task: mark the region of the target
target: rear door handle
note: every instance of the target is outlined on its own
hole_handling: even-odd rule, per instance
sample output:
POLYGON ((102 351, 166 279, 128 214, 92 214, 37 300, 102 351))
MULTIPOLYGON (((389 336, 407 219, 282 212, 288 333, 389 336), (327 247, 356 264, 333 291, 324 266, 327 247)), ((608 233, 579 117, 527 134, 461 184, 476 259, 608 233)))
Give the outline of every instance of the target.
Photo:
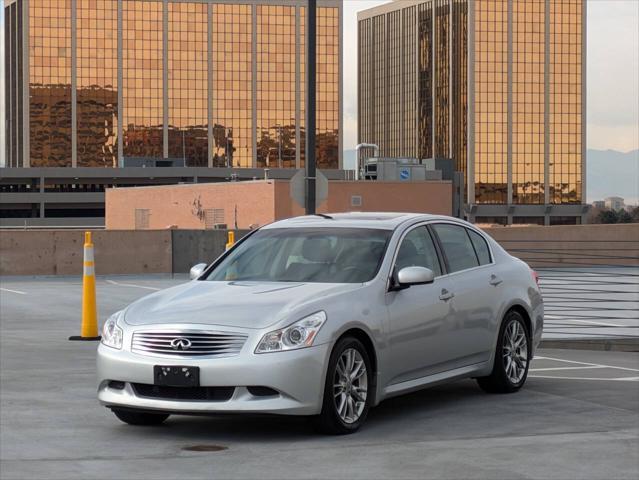
POLYGON ((497 286, 503 282, 500 278, 493 274, 490 278, 489 283, 494 286, 497 286))
POLYGON ((439 297, 441 299, 439 300, 447 301, 453 298, 454 297, 454 293, 447 291, 449 290, 443 289, 442 290, 439 297))

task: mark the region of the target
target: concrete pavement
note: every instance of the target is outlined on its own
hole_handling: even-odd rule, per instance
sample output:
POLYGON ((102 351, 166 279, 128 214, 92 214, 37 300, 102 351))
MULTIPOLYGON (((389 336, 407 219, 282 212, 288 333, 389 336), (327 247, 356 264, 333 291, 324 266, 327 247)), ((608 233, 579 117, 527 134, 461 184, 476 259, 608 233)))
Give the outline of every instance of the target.
MULTIPOLYGON (((306 419, 262 416, 172 417, 162 427, 133 427, 120 423, 110 412, 97 403, 95 391, 95 343, 69 342, 66 337, 79 332, 80 279, 60 278, 0 279, 0 479, 178 478, 421 478, 636 478, 639 471, 639 353, 543 350, 533 362, 527 387, 514 395, 487 395, 471 379, 388 400, 372 411, 366 425, 359 433, 345 437, 316 436, 306 419), (193 452, 184 447, 225 447, 217 452, 193 452)), ((186 280, 166 277, 112 277, 98 279, 98 307, 101 320, 143 294, 186 280)))

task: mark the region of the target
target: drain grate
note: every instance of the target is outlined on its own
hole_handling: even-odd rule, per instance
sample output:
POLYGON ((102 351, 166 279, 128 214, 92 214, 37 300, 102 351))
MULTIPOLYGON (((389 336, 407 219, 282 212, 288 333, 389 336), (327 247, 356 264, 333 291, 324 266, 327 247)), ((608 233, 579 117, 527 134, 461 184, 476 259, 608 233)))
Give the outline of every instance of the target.
POLYGON ((186 446, 181 449, 185 451, 202 452, 214 452, 223 451, 228 449, 228 447, 219 445, 193 445, 191 446, 186 446))

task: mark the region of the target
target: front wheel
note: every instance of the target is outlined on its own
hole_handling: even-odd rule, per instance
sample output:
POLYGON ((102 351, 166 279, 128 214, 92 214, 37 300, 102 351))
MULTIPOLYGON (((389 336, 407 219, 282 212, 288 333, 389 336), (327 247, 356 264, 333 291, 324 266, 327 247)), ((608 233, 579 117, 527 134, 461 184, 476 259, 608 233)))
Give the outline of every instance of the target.
POLYGON ((346 337, 337 342, 331 354, 328 366, 321 414, 316 419, 316 425, 321 432, 329 434, 338 435, 353 433, 358 430, 365 420, 370 407, 371 395, 369 388, 372 384, 372 372, 370 360, 365 348, 359 340, 351 337, 346 337))
POLYGON ((151 425, 158 425, 164 422, 170 415, 162 413, 151 413, 120 409, 116 408, 112 408, 112 411, 118 419, 125 423, 132 425, 142 425, 146 426, 151 425))
POLYGON ((511 393, 520 389, 526 381, 530 360, 530 336, 523 317, 519 312, 513 310, 507 313, 501 326, 497 343, 492 373, 488 376, 476 379, 481 389, 490 393, 511 393))

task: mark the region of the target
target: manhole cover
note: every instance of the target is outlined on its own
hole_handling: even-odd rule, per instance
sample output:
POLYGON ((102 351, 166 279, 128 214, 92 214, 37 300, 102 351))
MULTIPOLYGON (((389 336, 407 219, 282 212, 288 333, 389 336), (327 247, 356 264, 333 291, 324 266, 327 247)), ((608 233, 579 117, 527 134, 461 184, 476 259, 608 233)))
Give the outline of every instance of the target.
POLYGON ((226 450, 229 448, 224 446, 218 445, 193 445, 191 446, 186 446, 181 449, 185 451, 204 452, 216 452, 226 450))

